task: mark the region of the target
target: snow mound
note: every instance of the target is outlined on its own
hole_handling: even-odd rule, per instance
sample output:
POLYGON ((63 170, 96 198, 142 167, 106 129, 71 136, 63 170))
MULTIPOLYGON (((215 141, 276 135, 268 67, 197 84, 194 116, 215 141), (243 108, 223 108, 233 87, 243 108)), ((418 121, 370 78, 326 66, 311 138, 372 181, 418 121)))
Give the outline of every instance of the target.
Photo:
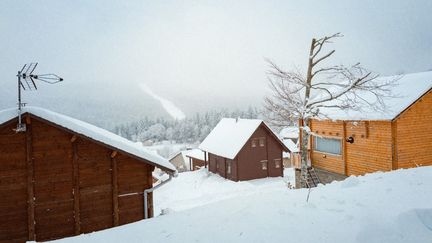
MULTIPOLYGON (((95 233, 64 239, 59 242, 126 242, 130 243, 139 242, 270 242, 329 243, 339 242, 350 243, 374 243, 431 242, 432 236, 431 224, 432 212, 431 206, 432 196, 432 166, 416 168, 350 178, 348 182, 336 182, 311 190, 309 202, 305 202, 309 190, 303 189, 295 190, 277 189, 278 184, 271 184, 249 193, 240 192, 232 197, 186 210, 171 212, 166 215, 95 233), (342 189, 342 184, 351 185, 342 189)), ((227 193, 216 195, 217 191, 229 186, 228 182, 220 189, 214 188, 218 182, 226 183, 203 173, 201 175, 185 176, 201 180, 196 181, 192 178, 185 179, 195 183, 186 188, 178 188, 172 199, 184 192, 191 195, 195 192, 210 190, 205 196, 214 194, 218 197, 227 193), (206 177, 210 180, 216 180, 208 187, 200 187, 201 182, 206 183, 202 176, 206 177)), ((262 181, 250 182, 259 185, 262 181)), ((155 205, 161 202, 156 200, 155 205)))
POLYGON ((358 177, 354 176, 351 176, 345 179, 345 180, 341 182, 341 188, 348 188, 358 186, 360 183, 360 179, 359 181, 358 177))

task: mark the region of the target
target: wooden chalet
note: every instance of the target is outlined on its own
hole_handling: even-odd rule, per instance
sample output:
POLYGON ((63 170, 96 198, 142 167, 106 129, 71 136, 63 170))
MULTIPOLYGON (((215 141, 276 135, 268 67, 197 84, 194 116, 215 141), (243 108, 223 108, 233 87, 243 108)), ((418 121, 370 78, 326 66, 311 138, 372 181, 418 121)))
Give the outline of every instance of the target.
MULTIPOLYGON (((311 150, 310 155, 312 166, 344 175, 360 175, 371 172, 380 171, 388 171, 403 168, 432 165, 432 71, 405 75, 398 81, 398 85, 392 88, 394 98, 385 98, 386 112, 362 111, 328 111, 327 116, 331 119, 319 120, 312 120, 309 127, 317 135, 311 137, 311 150)), ((370 102, 374 102, 371 97, 366 96, 361 97, 370 102)))
POLYGON ((252 119, 241 119, 223 118, 199 146, 199 148, 207 153, 207 158, 209 171, 216 173, 228 179, 235 181, 248 180, 269 177, 274 177, 283 176, 282 152, 288 150, 277 136, 262 120, 252 119))
POLYGON ((144 208, 147 204, 148 215, 152 217, 152 194, 148 195, 148 202, 144 203, 143 191, 152 187, 152 170, 157 167, 171 174, 176 173, 175 167, 166 160, 149 152, 140 146, 107 131, 84 122, 40 108, 26 106, 23 110, 23 120, 26 126, 25 132, 14 132, 18 122, 16 109, 0 111, 0 242, 44 241, 87 233, 129 223, 143 219, 145 214, 144 208))

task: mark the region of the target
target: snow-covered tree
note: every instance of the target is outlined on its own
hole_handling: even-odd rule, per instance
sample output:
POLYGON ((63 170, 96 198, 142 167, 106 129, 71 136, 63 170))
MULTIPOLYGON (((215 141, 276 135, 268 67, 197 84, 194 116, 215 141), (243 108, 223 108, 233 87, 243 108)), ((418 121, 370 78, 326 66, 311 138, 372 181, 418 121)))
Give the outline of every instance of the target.
POLYGON ((341 110, 361 110, 366 107, 369 109, 378 110, 384 109, 383 97, 391 96, 389 87, 395 84, 396 79, 388 80, 377 79, 379 75, 365 69, 358 63, 351 66, 337 65, 323 65, 324 61, 331 57, 335 53, 334 49, 323 54, 326 45, 332 42, 336 38, 341 37, 340 32, 336 34, 317 39, 313 38, 310 46, 307 70, 305 75, 298 70, 285 71, 273 62, 269 60, 270 68, 268 75, 269 85, 271 92, 265 99, 265 106, 268 118, 276 125, 282 126, 290 124, 292 122, 298 122, 300 127, 301 139, 300 149, 301 151, 301 169, 302 179, 307 179, 307 152, 309 137, 312 133, 309 128, 309 121, 313 118, 325 118, 326 114, 322 110, 336 109, 341 110), (368 97, 374 97, 374 103, 363 98, 366 93, 368 97))

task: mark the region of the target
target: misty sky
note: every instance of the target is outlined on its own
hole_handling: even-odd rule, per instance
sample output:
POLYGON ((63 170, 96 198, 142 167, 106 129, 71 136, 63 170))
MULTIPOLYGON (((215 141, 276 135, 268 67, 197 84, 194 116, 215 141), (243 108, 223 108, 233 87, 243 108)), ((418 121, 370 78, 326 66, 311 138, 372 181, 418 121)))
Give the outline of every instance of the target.
MULTIPOLYGON (((138 87, 138 83, 143 83, 160 96, 170 100, 186 112, 190 112, 212 106, 243 106, 260 104, 266 85, 267 64, 263 60, 268 57, 284 67, 305 67, 311 38, 339 32, 345 35, 331 47, 337 49, 333 62, 349 64, 359 61, 366 67, 384 75, 432 70, 432 0, 418 1, 270 1, 87 1, 33 1, 1 0, 0 5, 0 85, 10 91, 15 89, 15 73, 25 62, 36 61, 40 63, 39 72, 55 72, 63 75, 70 89, 98 91, 98 87, 117 89, 124 86, 138 87)), ((12 106, 11 101, 0 100, 0 106, 12 106)), ((120 96, 128 93, 119 91, 120 96)))

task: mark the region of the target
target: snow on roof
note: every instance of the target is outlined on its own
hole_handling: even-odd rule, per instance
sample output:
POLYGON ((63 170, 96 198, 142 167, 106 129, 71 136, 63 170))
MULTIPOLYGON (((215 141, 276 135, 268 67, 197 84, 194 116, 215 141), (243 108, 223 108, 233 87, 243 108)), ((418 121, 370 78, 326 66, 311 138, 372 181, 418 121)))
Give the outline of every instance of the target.
MULTIPOLYGON (((391 88, 392 90, 392 95, 397 97, 388 97, 384 98, 384 103, 386 107, 386 112, 379 111, 375 111, 372 109, 366 109, 361 111, 355 110, 343 110, 331 108, 324 109, 319 110, 327 117, 334 120, 392 120, 432 88, 432 71, 427 72, 413 73, 404 75, 397 81, 397 85, 391 88)), ((375 97, 369 93, 361 94, 362 98, 372 103, 376 101, 375 97)), ((391 77, 381 77, 376 80, 391 80, 397 77, 395 76, 391 77)), ((328 102, 327 105, 330 105, 334 103, 328 102)))
POLYGON ((197 159, 204 161, 205 160, 204 156, 204 152, 200 149, 189 149, 191 150, 182 151, 186 157, 189 157, 197 159))
POLYGON ((290 126, 283 128, 279 133, 279 135, 281 139, 290 138, 298 138, 299 136, 299 128, 294 126, 290 126))
MULTIPOLYGON (((60 126, 89 138, 100 142, 106 145, 110 146, 127 153, 143 159, 156 166, 168 171, 172 172, 176 171, 175 167, 167 160, 162 157, 147 150, 140 144, 138 144, 119 136, 108 131, 90 124, 67 116, 44 109, 43 108, 27 106, 23 108, 23 113, 29 113, 60 126)), ((13 119, 19 115, 16 108, 6 110, 0 111, 0 124, 13 119)))
POLYGON ((211 153, 217 155, 230 159, 234 159, 235 157, 247 141, 263 121, 258 119, 245 119, 223 118, 210 133, 199 146, 200 149, 211 153))
POLYGON ((299 148, 296 143, 295 143, 290 139, 283 139, 282 141, 284 144, 289 150, 289 151, 294 153, 299 152, 299 148))

